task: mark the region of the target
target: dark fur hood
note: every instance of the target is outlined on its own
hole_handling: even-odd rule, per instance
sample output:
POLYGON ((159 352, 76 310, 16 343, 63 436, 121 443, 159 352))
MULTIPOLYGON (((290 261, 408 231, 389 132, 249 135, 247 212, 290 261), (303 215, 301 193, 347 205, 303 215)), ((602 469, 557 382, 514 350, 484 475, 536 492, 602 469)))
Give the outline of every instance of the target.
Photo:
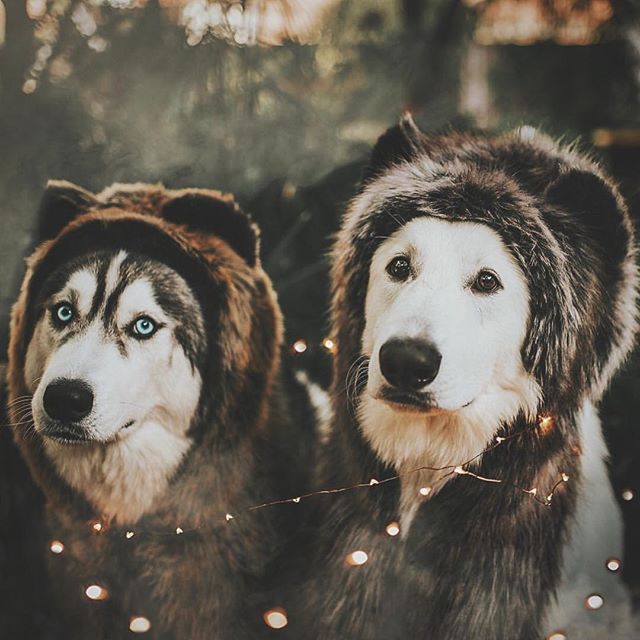
POLYGON ((531 293, 530 322, 522 353, 524 366, 540 384, 544 398, 540 413, 572 412, 587 398, 598 400, 618 366, 631 349, 636 326, 636 306, 628 302, 636 298, 637 279, 632 222, 618 189, 589 158, 527 127, 497 139, 459 135, 433 137, 423 134, 408 116, 379 139, 359 193, 349 207, 334 249, 332 326, 339 345, 334 374, 337 384, 343 384, 349 368, 360 352, 360 341, 364 324, 363 311, 371 257, 383 239, 418 215, 481 223, 498 232, 525 275, 531 293))

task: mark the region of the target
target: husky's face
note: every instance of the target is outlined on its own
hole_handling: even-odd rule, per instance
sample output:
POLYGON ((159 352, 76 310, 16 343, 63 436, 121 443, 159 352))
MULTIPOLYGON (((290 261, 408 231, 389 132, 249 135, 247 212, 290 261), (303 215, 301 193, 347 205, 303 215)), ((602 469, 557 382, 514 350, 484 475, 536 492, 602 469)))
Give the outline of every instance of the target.
MULTIPOLYGON (((164 484, 189 446, 188 429, 199 402, 201 381, 196 363, 205 350, 204 323, 198 303, 183 278, 162 263, 123 252, 93 254, 60 267, 43 285, 37 304, 39 315, 26 354, 25 380, 31 394, 34 429, 44 437, 45 449, 64 478, 74 487, 93 497, 100 508, 118 515, 132 507, 136 514, 143 509, 122 487, 108 487, 107 478, 134 482, 136 470, 157 488, 164 484)), ((148 490, 144 498, 147 502, 155 491, 148 490)))
POLYGON ((424 217, 412 220, 380 245, 372 258, 365 310, 365 326, 362 342, 363 353, 369 357, 367 389, 361 403, 364 430, 383 457, 395 463, 419 456, 428 448, 448 449, 452 455, 464 456, 467 448, 481 447, 496 429, 500 420, 515 416, 521 409, 530 414, 535 411, 537 387, 523 369, 521 349, 528 325, 528 292, 525 278, 498 235, 486 226, 468 222, 453 222, 424 217))
POLYGON ((115 255, 95 255, 59 269, 45 284, 39 306, 41 312, 27 351, 25 373, 32 395, 32 410, 36 430, 51 441, 63 444, 90 442, 109 443, 154 425, 176 432, 186 432, 199 399, 200 383, 192 352, 203 346, 203 323, 197 303, 185 282, 178 274, 160 263, 119 252, 115 255))

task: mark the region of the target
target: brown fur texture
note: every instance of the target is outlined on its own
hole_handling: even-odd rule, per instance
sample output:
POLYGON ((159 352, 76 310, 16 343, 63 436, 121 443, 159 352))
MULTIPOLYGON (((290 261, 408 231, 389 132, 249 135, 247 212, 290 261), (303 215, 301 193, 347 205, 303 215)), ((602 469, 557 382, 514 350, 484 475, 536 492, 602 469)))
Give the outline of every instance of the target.
POLYGON ((257 227, 238 208, 231 196, 207 190, 170 191, 159 185, 116 185, 96 196, 66 182, 49 183, 40 212, 41 243, 28 260, 26 276, 12 314, 9 359, 9 401, 29 394, 24 377, 25 353, 39 312, 33 302, 44 278, 64 261, 92 250, 122 248, 162 261, 182 275, 192 289, 203 311, 208 339, 206 351, 198 365, 203 380, 200 401, 188 433, 194 442, 166 491, 140 520, 127 528, 106 521, 99 535, 90 526, 101 514, 59 477, 43 449, 41 435, 16 428, 14 434, 19 448, 45 498, 49 537, 64 541, 64 554, 50 556, 50 569, 58 605, 64 612, 66 627, 63 638, 129 638, 129 617, 145 615, 152 623, 152 638, 198 639, 259 637, 266 629, 261 612, 280 603, 264 582, 265 573, 288 538, 276 532, 290 530, 286 509, 254 511, 227 522, 224 514, 285 494, 294 475, 298 492, 303 474, 297 475, 295 461, 306 464, 296 447, 300 439, 281 390, 280 371, 282 320, 272 285, 259 263, 257 227), (91 603, 82 592, 92 582, 109 590, 109 599, 91 603), (124 534, 131 528, 136 535, 128 539, 124 534), (177 526, 185 532, 176 536, 177 526))

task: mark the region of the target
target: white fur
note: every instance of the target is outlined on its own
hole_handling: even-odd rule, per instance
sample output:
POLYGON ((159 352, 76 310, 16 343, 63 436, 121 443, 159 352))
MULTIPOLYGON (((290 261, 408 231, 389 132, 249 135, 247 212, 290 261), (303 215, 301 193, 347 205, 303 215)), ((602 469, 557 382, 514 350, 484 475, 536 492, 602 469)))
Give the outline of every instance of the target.
MULTIPOLYGON (((41 432, 48 419, 43 407, 43 395, 48 384, 58 378, 81 379, 94 390, 94 407, 82 424, 92 443, 68 445, 44 437, 45 450, 62 478, 88 499, 101 514, 122 522, 133 522, 146 512, 164 490, 191 443, 186 433, 199 400, 201 380, 172 334, 174 322, 156 302, 150 282, 142 278, 131 283, 120 296, 116 315, 118 327, 123 329, 140 315, 147 315, 163 325, 149 340, 140 341, 121 333, 126 343, 126 355, 121 354, 114 339, 104 329, 100 312, 87 328, 61 346, 57 346, 59 331, 53 328, 46 312, 37 325, 27 351, 25 371, 25 381, 32 395, 32 409, 36 431, 41 432), (123 429, 132 420, 133 425, 123 429)), ((87 270, 73 273, 65 287, 50 304, 76 298, 78 313, 83 314, 89 309, 97 283, 87 270)), ((114 258, 106 277, 106 299, 117 283, 118 267, 126 255, 122 252, 114 258)), ((188 291, 187 283, 183 282, 184 291, 188 291)))
POLYGON ((324 445, 328 443, 331 433, 331 427, 333 418, 333 414, 331 402, 329 394, 318 384, 312 381, 306 371, 298 371, 294 374, 298 382, 305 387, 315 414, 315 423, 320 443, 324 445))
POLYGON ((569 638, 579 638, 583 640, 595 640, 606 637, 622 639, 638 637, 632 633, 633 625, 629 595, 619 572, 613 573, 606 568, 606 560, 613 557, 623 561, 623 521, 610 484, 605 463, 608 453, 602 435, 600 422, 596 411, 591 402, 586 402, 579 418, 582 448, 583 484, 579 495, 575 520, 571 523, 569 543, 563 552, 564 570, 556 601, 548 613, 545 628, 548 634, 562 629, 569 638), (603 596, 605 603, 603 607, 596 611, 587 610, 584 605, 585 598, 594 593, 603 596))
MULTIPOLYGON (((500 424, 515 417, 521 411, 535 417, 540 395, 539 386, 524 369, 520 354, 529 316, 527 282, 498 235, 486 226, 467 222, 453 222, 425 217, 410 222, 382 243, 372 258, 365 310, 365 326, 362 342, 363 353, 370 358, 368 383, 359 406, 360 422, 363 433, 379 456, 402 473, 423 466, 438 467, 461 464, 480 453, 493 438, 500 424), (438 405, 437 412, 421 413, 401 412, 378 397, 385 380, 381 374, 378 356, 381 346, 392 337, 424 338, 434 343, 442 355, 440 371, 428 388, 438 405), (481 269, 490 269, 499 275, 503 290, 484 296, 473 291, 470 284, 481 269), (395 282, 384 270, 391 259, 400 254, 409 256, 415 273, 407 282, 395 282)), ((435 490, 442 484, 437 482, 445 473, 422 471, 403 478, 401 510, 405 534, 420 498, 419 487, 436 483, 435 490)))

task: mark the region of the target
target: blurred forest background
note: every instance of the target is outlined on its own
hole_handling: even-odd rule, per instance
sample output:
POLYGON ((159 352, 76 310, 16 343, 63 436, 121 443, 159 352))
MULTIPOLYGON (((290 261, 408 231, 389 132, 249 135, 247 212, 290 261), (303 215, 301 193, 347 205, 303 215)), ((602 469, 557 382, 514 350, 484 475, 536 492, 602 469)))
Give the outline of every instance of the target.
MULTIPOLYGON (((0 342, 6 347, 8 314, 32 239, 38 201, 47 178, 65 178, 97 191, 115 181, 160 181, 171 187, 200 186, 232 191, 262 227, 263 260, 277 287, 287 320, 289 344, 302 339, 290 357, 326 376, 329 358, 326 347, 327 271, 326 252, 344 204, 353 193, 372 142, 408 108, 424 129, 434 131, 449 127, 495 131, 530 123, 566 140, 581 139, 619 180, 637 221, 640 209, 640 0, 0 0, 0 342)), ((636 356, 604 402, 607 435, 612 449, 612 475, 627 521, 626 577, 638 587, 640 580, 640 361, 636 356)))

